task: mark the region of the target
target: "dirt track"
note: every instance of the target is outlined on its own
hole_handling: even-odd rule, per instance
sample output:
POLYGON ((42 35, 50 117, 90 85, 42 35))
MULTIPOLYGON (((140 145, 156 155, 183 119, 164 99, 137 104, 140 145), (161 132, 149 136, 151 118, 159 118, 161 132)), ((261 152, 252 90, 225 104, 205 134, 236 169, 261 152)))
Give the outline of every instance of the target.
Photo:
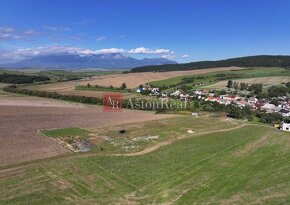
POLYGON ((176 138, 165 141, 155 145, 151 147, 146 148, 143 150, 139 152, 128 153, 124 154, 115 154, 112 156, 137 156, 147 154, 156 150, 164 146, 169 145, 179 140, 185 139, 190 137, 206 135, 208 134, 220 132, 224 132, 233 130, 241 128, 247 125, 245 124, 241 124, 236 126, 235 127, 223 129, 212 131, 207 131, 194 134, 187 136, 189 135, 186 135, 176 138))
POLYGON ((152 112, 148 112, 128 110, 124 110, 120 113, 108 112, 102 112, 102 107, 86 106, 51 100, 47 100, 43 98, 29 97, 0 97, 0 142, 1 146, 0 153, 0 165, 19 162, 48 157, 56 156, 56 155, 65 153, 68 151, 53 142, 52 141, 37 134, 35 130, 43 129, 69 127, 75 127, 94 128, 106 126, 117 125, 135 122, 141 122, 156 119, 167 118, 171 115, 156 115, 152 112), (10 105, 7 105, 7 100, 11 103, 10 105), (39 106, 44 103, 45 103, 45 106, 39 106))

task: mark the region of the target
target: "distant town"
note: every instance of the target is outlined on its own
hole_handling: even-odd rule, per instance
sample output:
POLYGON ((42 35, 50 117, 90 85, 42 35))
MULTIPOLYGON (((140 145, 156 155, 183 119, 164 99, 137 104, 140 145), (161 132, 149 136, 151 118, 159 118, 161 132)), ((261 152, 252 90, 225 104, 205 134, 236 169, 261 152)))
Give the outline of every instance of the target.
POLYGON ((262 122, 276 124, 274 123, 279 123, 279 125, 275 125, 282 130, 290 131, 290 99, 289 95, 290 87, 290 82, 289 82, 282 86, 272 86, 265 92, 263 92, 263 84, 255 84, 249 85, 245 83, 238 83, 228 80, 227 89, 215 90, 200 89, 198 90, 191 90, 177 89, 171 92, 163 91, 158 87, 152 87, 147 84, 138 86, 140 87, 136 89, 136 92, 151 96, 156 96, 164 101, 169 101, 174 99, 178 99, 182 101, 195 102, 195 107, 198 108, 202 105, 208 105, 204 107, 206 111, 218 111, 223 110, 228 111, 230 116, 239 119, 246 118, 249 120, 253 120, 253 116, 259 117, 262 122), (214 106, 218 104, 219 106, 214 106), (236 108, 240 110, 239 112, 236 108))

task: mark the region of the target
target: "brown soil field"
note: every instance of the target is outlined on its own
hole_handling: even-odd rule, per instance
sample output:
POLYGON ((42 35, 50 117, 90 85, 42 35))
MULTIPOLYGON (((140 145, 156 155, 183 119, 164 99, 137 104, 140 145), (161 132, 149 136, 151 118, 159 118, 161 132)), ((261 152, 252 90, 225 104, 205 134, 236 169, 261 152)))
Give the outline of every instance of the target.
POLYGON ((92 86, 98 84, 98 85, 120 87, 122 83, 126 83, 128 88, 137 88, 140 84, 144 84, 149 82, 167 79, 179 76, 193 75, 202 74, 213 72, 231 70, 238 70, 244 68, 236 67, 223 67, 221 68, 202 69, 196 70, 182 71, 160 72, 148 72, 138 73, 118 74, 99 76, 94 77, 90 80, 81 80, 64 82, 51 84, 47 84, 35 86, 28 87, 29 89, 33 89, 45 91, 52 91, 64 94, 84 95, 89 96, 99 96, 101 92, 93 91, 83 91, 75 90, 75 86, 80 85, 87 85, 89 82, 92 86))
MULTIPOLYGON (((244 82, 249 84, 260 83, 264 84, 265 85, 272 85, 277 84, 290 82, 290 77, 284 76, 286 77, 280 76, 278 77, 264 77, 252 78, 242 79, 234 80, 234 82, 238 82, 239 83, 244 82)), ((227 81, 221 81, 217 83, 204 87, 206 88, 214 88, 219 89, 226 88, 227 82, 229 81, 225 80, 227 81)))
POLYGON ((37 159, 55 156, 61 154, 67 153, 68 151, 49 139, 40 135, 35 131, 42 129, 61 128, 70 127, 97 128, 118 125, 124 125, 128 123, 148 121, 171 117, 174 115, 156 115, 152 112, 148 112, 132 110, 124 110, 121 112, 103 112, 102 107, 82 105, 47 99, 34 97, 10 97, 0 96, 0 142, 1 146, 0 153, 0 165, 6 165, 12 163, 22 162, 37 159))

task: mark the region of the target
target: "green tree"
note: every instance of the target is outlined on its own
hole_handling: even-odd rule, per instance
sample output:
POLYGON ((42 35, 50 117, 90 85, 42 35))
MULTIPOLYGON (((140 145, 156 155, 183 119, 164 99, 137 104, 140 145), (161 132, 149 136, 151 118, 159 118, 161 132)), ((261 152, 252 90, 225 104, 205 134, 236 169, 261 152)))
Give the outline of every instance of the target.
POLYGON ((289 90, 285 87, 281 86, 271 86, 268 90, 268 95, 269 97, 273 97, 286 96, 288 91, 289 90))
POLYGON ((121 90, 122 88, 122 90, 127 88, 126 83, 122 83, 121 87, 120 88, 121 90))
POLYGON ((240 85, 236 82, 233 83, 233 88, 236 90, 238 90, 239 86, 240 85))
POLYGON ((290 88, 290 82, 287 82, 286 86, 289 90, 290 88))
POLYGON ((229 88, 232 88, 233 84, 233 81, 231 80, 229 80, 227 84, 228 89, 229 88))

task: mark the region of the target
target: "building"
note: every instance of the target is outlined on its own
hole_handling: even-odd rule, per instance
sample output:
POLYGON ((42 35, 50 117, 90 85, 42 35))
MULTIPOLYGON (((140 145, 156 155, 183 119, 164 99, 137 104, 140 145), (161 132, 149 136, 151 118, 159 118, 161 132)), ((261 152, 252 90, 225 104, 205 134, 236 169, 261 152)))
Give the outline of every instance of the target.
POLYGON ((284 117, 290 117, 290 111, 289 111, 285 109, 282 109, 278 112, 284 117))
POLYGON ((281 130, 285 131, 289 131, 290 133, 290 123, 282 123, 281 128, 281 130))
POLYGON ((261 109, 265 110, 266 112, 271 113, 276 111, 276 106, 273 104, 268 103, 264 104, 262 107, 261 105, 261 109))

